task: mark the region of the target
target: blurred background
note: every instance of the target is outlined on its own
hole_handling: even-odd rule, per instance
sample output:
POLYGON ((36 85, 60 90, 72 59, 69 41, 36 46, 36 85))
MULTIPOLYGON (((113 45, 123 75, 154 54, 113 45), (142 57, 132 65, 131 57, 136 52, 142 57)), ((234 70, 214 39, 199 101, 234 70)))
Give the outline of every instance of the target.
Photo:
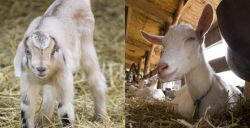
MULTIPOLYGON (((75 127, 116 127, 114 128, 124 127, 125 120, 123 115, 124 105, 124 68, 124 29, 125 19, 124 4, 123 0, 91 0, 92 4, 92 9, 95 16, 96 23, 94 37, 95 44, 100 64, 107 80, 108 88, 107 94, 109 98, 107 104, 108 114, 110 118, 110 121, 100 124, 92 122, 93 110, 93 104, 89 90, 83 75, 79 73, 74 74, 74 83, 76 92, 75 97, 76 119, 75 127)), ((20 92, 19 79, 14 76, 13 64, 12 65, 17 46, 32 19, 43 14, 48 7, 54 0, 41 0, 37 1, 31 0, 0 0, 0 127, 9 128, 20 127, 21 122, 20 105, 20 92)), ((47 127, 59 127, 59 122, 56 112, 47 127)))

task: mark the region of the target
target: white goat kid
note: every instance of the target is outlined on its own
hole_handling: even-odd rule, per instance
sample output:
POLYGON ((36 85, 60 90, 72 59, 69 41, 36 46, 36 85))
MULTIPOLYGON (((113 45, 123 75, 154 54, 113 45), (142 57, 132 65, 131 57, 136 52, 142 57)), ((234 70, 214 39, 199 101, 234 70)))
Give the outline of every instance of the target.
POLYGON ((96 53, 93 42, 94 21, 94 17, 91 10, 90 0, 56 0, 47 10, 44 15, 36 18, 32 21, 27 30, 22 41, 19 43, 14 61, 15 75, 21 78, 21 114, 23 123, 23 127, 27 127, 31 128, 34 127, 34 118, 36 107, 36 99, 41 88, 44 88, 43 99, 43 108, 45 113, 48 117, 52 116, 54 110, 56 95, 59 103, 58 108, 58 113, 63 126, 71 125, 74 120, 74 113, 73 100, 74 96, 73 77, 73 72, 78 69, 82 68, 86 74, 87 80, 93 96, 95 108, 95 120, 102 120, 106 118, 105 95, 106 86, 104 77, 100 69, 96 53))
POLYGON ((206 63, 203 54, 202 45, 204 41, 205 32, 206 33, 210 27, 213 20, 213 10, 211 5, 207 5, 204 9, 198 24, 196 31, 190 25, 184 24, 177 25, 170 27, 168 33, 164 36, 158 36, 152 35, 142 32, 142 35, 149 41, 153 43, 163 45, 164 51, 161 57, 159 67, 159 74, 160 78, 164 81, 171 81, 185 77, 186 86, 179 91, 178 92, 176 97, 173 101, 173 103, 178 105, 174 108, 178 113, 187 118, 191 118, 193 117, 197 118, 203 115, 207 107, 211 105, 211 111, 214 111, 225 104, 228 99, 230 103, 237 101, 238 97, 241 93, 236 87, 225 84, 214 72, 210 66, 210 65, 206 63), (228 98, 233 95, 234 97, 228 98))
MULTIPOLYGON (((150 78, 146 81, 149 81, 149 86, 145 85, 139 84, 139 87, 138 88, 133 85, 131 85, 129 86, 129 90, 133 95, 137 97, 148 98, 159 100, 163 101, 164 99, 165 101, 165 95, 162 90, 163 89, 157 89, 157 82, 158 82, 157 80, 158 76, 155 76, 150 78)), ((145 81, 147 80, 142 80, 145 81)))

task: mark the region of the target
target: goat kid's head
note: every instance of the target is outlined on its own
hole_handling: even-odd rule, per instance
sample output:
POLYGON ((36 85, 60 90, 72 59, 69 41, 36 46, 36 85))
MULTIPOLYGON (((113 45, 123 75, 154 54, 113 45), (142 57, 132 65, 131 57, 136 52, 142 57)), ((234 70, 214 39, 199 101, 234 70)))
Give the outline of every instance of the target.
POLYGON ((59 49, 57 41, 47 33, 42 32, 38 31, 35 31, 35 32, 24 38, 24 40, 20 43, 14 60, 14 64, 15 72, 16 76, 21 76, 22 71, 24 67, 26 67, 32 72, 36 75, 35 76, 41 79, 46 78, 50 72, 52 67, 55 66, 54 59, 55 61, 55 53, 57 53, 59 49))
POLYGON ((158 66, 159 77, 164 81, 170 81, 178 79, 180 79, 186 74, 191 71, 194 67, 198 65, 201 60, 202 56, 202 44, 204 41, 204 36, 210 27, 213 20, 213 11, 212 6, 208 4, 209 5, 206 5, 203 11, 196 30, 191 27, 190 25, 186 24, 182 24, 171 26, 169 30, 165 36, 160 36, 152 35, 142 31, 141 33, 145 39, 154 44, 162 45, 163 47, 163 53, 161 57, 160 62, 158 66))

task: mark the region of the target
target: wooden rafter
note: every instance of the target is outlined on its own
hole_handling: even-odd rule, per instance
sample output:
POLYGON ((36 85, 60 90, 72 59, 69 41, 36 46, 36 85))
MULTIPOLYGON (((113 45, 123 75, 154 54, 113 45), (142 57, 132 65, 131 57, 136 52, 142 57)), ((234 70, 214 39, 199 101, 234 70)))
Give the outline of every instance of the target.
POLYGON ((170 24, 172 24, 173 21, 172 14, 161 9, 160 10, 158 6, 146 1, 147 0, 126 0, 125 4, 129 7, 133 7, 132 8, 149 15, 154 17, 158 17, 158 18, 163 20, 169 23, 170 24))
POLYGON ((216 73, 217 73, 229 70, 228 64, 227 64, 225 56, 209 61, 209 63, 216 73))
POLYGON ((126 7, 128 8, 127 11, 126 24, 126 29, 125 27, 126 31, 125 36, 127 39, 128 33, 128 31, 131 20, 132 14, 132 8, 130 8, 126 7))
POLYGON ((180 17, 180 15, 185 4, 185 1, 187 0, 180 0, 179 5, 178 3, 178 7, 174 15, 173 24, 176 24, 178 21, 180 17))
POLYGON ((138 40, 132 39, 131 37, 127 37, 126 39, 126 43, 128 43, 132 45, 133 45, 138 48, 143 49, 146 51, 150 51, 151 49, 151 45, 148 45, 143 42, 142 42, 138 40))
POLYGON ((134 56, 133 56, 126 54, 125 57, 127 59, 133 61, 137 63, 140 63, 141 59, 134 56))
POLYGON ((219 26, 215 27, 212 29, 206 34, 205 45, 207 47, 211 46, 222 39, 220 35, 220 32, 218 27, 219 26))

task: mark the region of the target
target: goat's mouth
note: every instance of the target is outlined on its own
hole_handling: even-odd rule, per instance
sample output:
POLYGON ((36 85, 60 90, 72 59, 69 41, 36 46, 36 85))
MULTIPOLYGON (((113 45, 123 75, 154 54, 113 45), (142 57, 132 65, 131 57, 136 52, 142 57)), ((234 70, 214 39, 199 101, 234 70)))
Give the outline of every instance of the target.
POLYGON ((172 77, 172 76, 176 74, 177 70, 177 67, 175 70, 169 73, 166 73, 166 70, 163 70, 158 73, 161 80, 162 79, 168 79, 172 77))
POLYGON ((42 79, 48 76, 47 75, 46 73, 38 73, 37 76, 38 78, 42 79))

